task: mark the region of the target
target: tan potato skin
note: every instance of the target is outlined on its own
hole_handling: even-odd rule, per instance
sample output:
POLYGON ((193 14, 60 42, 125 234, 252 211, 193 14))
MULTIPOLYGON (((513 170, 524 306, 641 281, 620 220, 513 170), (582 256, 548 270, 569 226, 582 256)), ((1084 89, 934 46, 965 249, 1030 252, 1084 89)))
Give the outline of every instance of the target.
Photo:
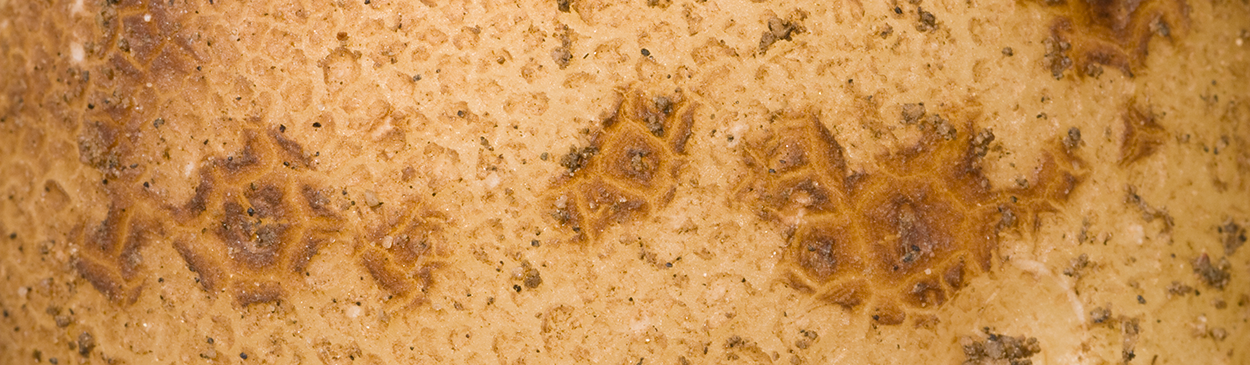
POLYGON ((1250 248, 1244 248, 1250 215, 1250 6, 1244 1, 863 1, 761 3, 740 1, 483 1, 0 0, 0 363, 816 363, 1247 363, 1250 338, 1250 248))

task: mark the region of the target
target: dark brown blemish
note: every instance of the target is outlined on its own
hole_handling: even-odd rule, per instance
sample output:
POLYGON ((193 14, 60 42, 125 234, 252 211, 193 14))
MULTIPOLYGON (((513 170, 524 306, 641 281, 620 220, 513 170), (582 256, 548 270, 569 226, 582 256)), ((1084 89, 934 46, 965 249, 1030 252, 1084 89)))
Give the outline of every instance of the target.
POLYGON ((291 229, 287 224, 277 223, 258 223, 248 216, 242 205, 233 201, 227 201, 223 206, 223 217, 216 232, 218 237, 230 248, 230 258, 253 270, 261 270, 277 264, 278 257, 289 239, 288 234, 291 229))
POLYGON ((796 240, 797 244, 793 249, 799 266, 803 268, 808 276, 819 283, 824 283, 842 274, 852 273, 862 270, 862 263, 856 253, 860 250, 857 246, 858 240, 853 237, 852 229, 842 220, 829 220, 818 224, 806 225, 796 232, 796 240))
POLYGON ((71 236, 80 241, 82 248, 74 260, 75 270, 94 287, 113 301, 129 303, 135 301, 142 287, 142 281, 138 276, 142 259, 139 250, 149 242, 151 235, 159 235, 163 231, 155 223, 138 217, 134 217, 133 206, 123 204, 118 198, 110 207, 108 216, 95 227, 75 229, 71 236))
POLYGON ((205 252, 206 248, 194 247, 200 245, 199 240, 189 239, 179 239, 174 241, 174 247, 179 254, 187 264, 189 270, 196 273, 198 278, 198 282, 205 291, 211 294, 215 294, 222 286, 226 274, 222 270, 222 266, 216 260, 200 252, 205 252))
MULTIPOLYGON (((311 168, 312 163, 311 158, 305 153, 303 147, 297 142, 292 139, 286 137, 285 134, 279 132, 275 129, 270 129, 269 134, 274 140, 277 146, 284 154, 287 160, 299 167, 311 168)), ((315 127, 320 127, 320 123, 315 123, 315 127)))
POLYGON ((1080 77, 1099 77, 1104 66, 1121 70, 1127 76, 1132 77, 1135 72, 1140 72, 1144 66, 1150 41, 1158 36, 1174 45, 1189 29, 1188 6, 1186 0, 1106 0, 1092 1, 1070 0, 1043 0, 1043 8, 1053 16, 1050 27, 1050 34, 1045 40, 1047 53, 1044 62, 1048 68, 1057 79, 1062 78, 1067 69, 1074 67, 1080 77))
POLYGON ((571 231, 573 241, 593 240, 607 227, 643 218, 673 199, 680 171, 684 164, 684 154, 692 132, 694 107, 679 90, 676 95, 647 97, 638 91, 624 91, 614 111, 603 120, 598 130, 593 132, 590 145, 579 149, 574 147, 560 162, 568 170, 553 181, 554 192, 547 197, 549 213, 559 225, 571 231))
POLYGON ((226 173, 234 175, 240 174, 246 169, 258 167, 265 156, 261 156, 257 150, 260 149, 257 132, 249 130, 244 132, 244 148, 235 154, 226 158, 221 164, 226 173))

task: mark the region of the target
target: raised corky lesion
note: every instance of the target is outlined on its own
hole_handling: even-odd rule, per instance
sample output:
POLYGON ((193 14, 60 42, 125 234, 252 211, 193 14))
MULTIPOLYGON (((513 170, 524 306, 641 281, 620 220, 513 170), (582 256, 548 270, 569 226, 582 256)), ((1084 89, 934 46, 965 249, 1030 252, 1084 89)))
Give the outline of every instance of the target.
POLYGON ((693 124, 694 104, 680 92, 674 95, 646 96, 640 90, 625 91, 611 115, 603 120, 592 136, 589 146, 572 149, 560 162, 566 168, 553 182, 552 192, 545 199, 544 208, 558 225, 568 230, 575 242, 594 241, 610 226, 645 218, 673 199, 685 158, 693 124))
MULTIPOLYGON (((877 323, 891 325, 902 324, 911 312, 921 314, 945 304, 973 277, 991 270, 992 254, 999 244, 999 232, 1017 226, 1015 215, 1035 216, 1042 207, 1053 207, 1064 202, 1078 183, 1075 159, 1067 149, 1060 156, 1047 150, 1043 163, 1030 178, 1037 181, 1028 188, 994 189, 981 171, 981 161, 993 133, 975 130, 969 121, 960 130, 942 118, 922 118, 920 140, 914 144, 878 158, 875 165, 863 171, 849 170, 844 149, 821 120, 811 113, 797 112, 771 115, 771 128, 758 138, 747 139, 741 158, 748 171, 735 194, 743 207, 780 226, 787 239, 783 281, 799 291, 857 313, 865 313, 877 323)), ((931 315, 916 316, 916 325, 932 324, 931 315)))

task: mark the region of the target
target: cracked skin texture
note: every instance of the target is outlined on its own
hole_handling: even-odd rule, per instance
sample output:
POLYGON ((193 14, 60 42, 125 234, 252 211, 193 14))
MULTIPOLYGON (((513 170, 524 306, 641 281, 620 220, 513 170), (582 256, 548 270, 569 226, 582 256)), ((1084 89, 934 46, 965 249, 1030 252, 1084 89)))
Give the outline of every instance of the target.
POLYGON ((993 361, 985 346, 1008 338, 1031 347, 1016 354, 1038 363, 1246 363, 1249 255, 1229 234, 1250 223, 1250 103, 1248 9, 1244 2, 970 2, 783 4, 690 1, 469 3, 450 1, 85 1, 0 2, 0 324, 0 362, 153 362, 394 363, 451 362, 875 363, 993 361))

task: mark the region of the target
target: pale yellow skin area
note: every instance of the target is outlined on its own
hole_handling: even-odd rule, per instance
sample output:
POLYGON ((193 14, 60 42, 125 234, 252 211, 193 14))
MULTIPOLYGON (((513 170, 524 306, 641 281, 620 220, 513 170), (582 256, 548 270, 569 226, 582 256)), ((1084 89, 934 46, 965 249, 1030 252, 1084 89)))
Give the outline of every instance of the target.
POLYGON ((134 184, 149 180, 157 191, 140 203, 163 221, 168 219, 154 202, 186 203, 199 180, 196 168, 240 150, 242 125, 266 131, 280 125, 315 158, 311 176, 336 191, 333 204, 345 220, 342 233, 310 260, 306 276, 284 276, 282 301, 240 307, 228 292, 206 293, 172 245, 175 233, 153 238, 142 249, 135 302, 111 300, 82 278, 72 265, 83 244, 69 235, 75 227, 99 225, 110 207, 102 172, 80 161, 78 148, 85 121, 103 118, 87 110, 93 91, 64 100, 66 68, 90 69, 93 84, 116 46, 99 50, 101 2, 0 0, 0 190, 0 308, 0 363, 23 363, 56 357, 63 363, 86 362, 72 345, 84 331, 95 337, 89 361, 119 360, 128 363, 238 362, 309 363, 584 363, 830 363, 957 363, 964 360, 960 337, 984 338, 981 328, 1039 339, 1035 363, 1119 363, 1125 337, 1118 325, 1091 324, 1089 311, 1109 305, 1113 317, 1140 319, 1134 363, 1248 363, 1249 308, 1250 247, 1229 255, 1231 280, 1222 291, 1203 283, 1192 269, 1196 256, 1225 257, 1217 225, 1250 220, 1250 32, 1250 5, 1240 1, 1191 2, 1188 27, 1170 39, 1155 36, 1132 78, 1109 66, 1100 77, 1053 77, 1042 61, 1051 13, 1033 2, 928 0, 920 5, 938 19, 936 31, 918 32, 915 5, 854 1, 819 4, 675 1, 667 7, 582 1, 566 14, 553 2, 434 2, 363 1, 243 3, 227 0, 174 6, 194 10, 179 20, 182 32, 196 35, 188 74, 154 82, 144 96, 123 94, 139 132, 127 160, 144 165, 134 184), (1078 126, 1084 138, 1074 155, 1083 160, 1084 180, 1058 212, 1043 214, 1040 229, 1004 230, 989 273, 974 277, 944 305, 926 312, 940 321, 930 328, 876 325, 866 313, 815 300, 787 285, 783 230, 730 199, 744 174, 739 140, 768 130, 768 115, 789 109, 814 112, 844 147, 852 170, 873 170, 876 158, 911 144, 918 133, 900 122, 901 105, 919 101, 934 111, 979 104, 976 123, 997 135, 984 170, 995 187, 1010 186, 1037 167, 1040 152, 1078 126), (641 220, 611 226, 592 242, 574 243, 542 204, 570 146, 583 146, 623 89, 670 95, 678 88, 698 106, 685 165, 672 200, 641 220), (429 260, 440 263, 422 303, 390 299, 355 258, 372 242, 361 233, 388 209, 427 209, 447 215, 429 260), (1120 163, 1126 105, 1152 113, 1167 135, 1157 151, 1133 163, 1120 163), (759 42, 770 18, 791 19, 799 8, 804 30, 760 53, 759 42), (336 74, 336 63, 323 60, 340 46, 359 53, 357 73, 336 74), (1129 185, 1154 209, 1166 208, 1175 226, 1144 218, 1140 206, 1127 200, 1129 185), (561 70, 551 52, 561 46, 558 23, 569 26, 572 58, 561 70), (1093 263, 1079 280, 1061 273, 1082 253, 1093 263), (524 260, 541 272, 542 285, 527 289, 522 282, 524 260), (1168 297, 1166 286, 1177 280, 1202 294, 1168 297), (407 126, 387 126, 387 110, 405 111, 407 126), (51 305, 72 316, 63 328, 47 310, 51 305), (873 95, 878 120, 856 100, 873 95), (383 207, 366 208, 364 191, 373 191, 383 207), (382 138, 387 127, 403 129, 400 140, 382 138), (49 179, 63 187, 65 195, 44 190, 49 179), (401 183, 404 168, 412 166, 417 175, 401 183), (820 335, 802 346, 803 330, 820 335), (747 345, 726 346, 734 335, 747 345), (262 110, 259 122, 242 121, 262 110), (1085 223, 1088 240, 1076 240, 1085 223))

